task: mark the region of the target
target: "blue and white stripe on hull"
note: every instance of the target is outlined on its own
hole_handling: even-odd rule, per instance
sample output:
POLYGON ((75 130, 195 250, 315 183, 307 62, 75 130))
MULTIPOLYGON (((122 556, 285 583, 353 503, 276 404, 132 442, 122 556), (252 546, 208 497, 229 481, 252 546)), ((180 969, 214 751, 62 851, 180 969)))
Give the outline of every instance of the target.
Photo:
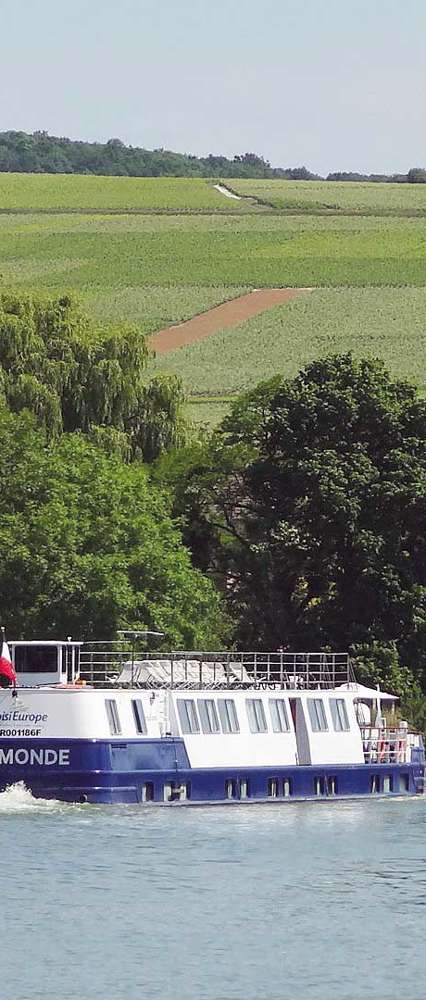
POLYGON ((72 802, 136 804, 147 801, 157 804, 205 805, 209 804, 270 803, 325 799, 333 800, 353 797, 412 796, 422 790, 424 768, 423 753, 410 763, 398 764, 349 764, 201 768, 190 766, 183 739, 171 737, 156 740, 119 742, 99 740, 46 740, 28 741, 16 740, 0 741, 0 790, 22 781, 36 797, 51 798, 72 802))

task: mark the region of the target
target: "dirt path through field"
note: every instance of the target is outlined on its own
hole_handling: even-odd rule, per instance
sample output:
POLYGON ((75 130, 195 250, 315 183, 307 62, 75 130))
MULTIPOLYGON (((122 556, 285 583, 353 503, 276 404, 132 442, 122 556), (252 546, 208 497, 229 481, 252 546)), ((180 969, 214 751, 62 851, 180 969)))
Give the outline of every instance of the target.
POLYGON ((219 330, 236 326, 253 316, 261 312, 305 294, 309 294, 314 289, 308 288, 289 289, 279 288, 268 288, 255 290, 215 307, 176 326, 171 326, 152 334, 149 340, 150 347, 158 354, 164 354, 209 336, 219 330))

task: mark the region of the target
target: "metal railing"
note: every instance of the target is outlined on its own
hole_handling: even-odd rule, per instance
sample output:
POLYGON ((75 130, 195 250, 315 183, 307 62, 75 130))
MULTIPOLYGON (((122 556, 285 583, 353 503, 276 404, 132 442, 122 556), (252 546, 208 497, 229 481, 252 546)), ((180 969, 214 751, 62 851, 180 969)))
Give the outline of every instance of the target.
POLYGON ((328 689, 354 682, 355 678, 351 662, 347 653, 299 652, 293 653, 282 651, 269 652, 175 651, 168 654, 149 653, 134 647, 130 649, 122 643, 113 642, 107 643, 83 643, 80 652, 80 677, 89 684, 149 687, 192 688, 275 686, 291 690, 328 689))
POLYGON ((409 741, 409 735, 406 728, 377 728, 373 726, 360 726, 363 745, 364 761, 368 764, 402 764, 409 763, 411 759, 411 745, 409 741))

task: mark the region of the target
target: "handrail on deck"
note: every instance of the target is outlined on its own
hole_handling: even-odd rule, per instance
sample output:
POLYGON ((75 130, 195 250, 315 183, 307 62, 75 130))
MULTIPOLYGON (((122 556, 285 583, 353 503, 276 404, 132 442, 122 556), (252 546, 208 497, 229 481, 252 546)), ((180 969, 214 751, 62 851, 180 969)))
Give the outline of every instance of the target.
POLYGON ((365 763, 374 764, 408 763, 411 758, 411 745, 408 731, 406 727, 394 728, 381 728, 370 725, 360 726, 365 763))
POLYGON ((149 653, 140 649, 123 648, 123 643, 101 643, 83 643, 80 653, 80 676, 92 684, 111 683, 152 687, 247 687, 256 684, 273 684, 290 689, 304 689, 333 688, 355 681, 353 669, 348 653, 300 652, 291 653, 281 650, 270 652, 241 652, 174 650, 169 654, 149 653))

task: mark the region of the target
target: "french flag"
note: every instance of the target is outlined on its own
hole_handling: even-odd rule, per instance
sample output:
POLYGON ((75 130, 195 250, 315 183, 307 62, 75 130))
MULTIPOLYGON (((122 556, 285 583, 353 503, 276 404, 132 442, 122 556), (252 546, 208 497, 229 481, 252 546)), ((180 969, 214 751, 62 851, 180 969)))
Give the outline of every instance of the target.
POLYGON ((4 631, 0 640, 1 645, 0 660, 0 687, 6 688, 12 685, 16 687, 17 679, 12 663, 8 645, 4 637, 4 631))

